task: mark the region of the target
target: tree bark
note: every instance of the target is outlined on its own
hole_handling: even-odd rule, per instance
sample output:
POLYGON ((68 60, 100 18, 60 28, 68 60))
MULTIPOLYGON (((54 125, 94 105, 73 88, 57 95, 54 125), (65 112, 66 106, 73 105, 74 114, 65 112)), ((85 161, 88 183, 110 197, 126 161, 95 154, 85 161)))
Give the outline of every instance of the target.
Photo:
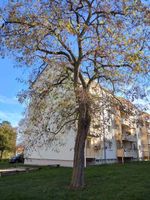
POLYGON ((80 189, 84 188, 85 184, 84 179, 84 172, 85 160, 84 156, 85 144, 86 139, 89 132, 90 124, 91 120, 90 107, 88 103, 87 102, 85 103, 81 103, 79 106, 79 112, 78 127, 76 139, 75 144, 74 153, 74 157, 73 170, 71 183, 70 187, 73 189, 80 189))

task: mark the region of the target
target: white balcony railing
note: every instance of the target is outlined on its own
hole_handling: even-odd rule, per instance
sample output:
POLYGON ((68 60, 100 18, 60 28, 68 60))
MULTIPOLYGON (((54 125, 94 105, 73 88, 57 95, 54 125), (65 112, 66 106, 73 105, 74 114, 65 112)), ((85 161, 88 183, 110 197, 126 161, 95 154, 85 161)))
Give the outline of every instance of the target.
POLYGON ((120 157, 128 157, 137 158, 137 150, 133 150, 132 148, 132 150, 120 148, 121 149, 117 149, 117 156, 120 157))
POLYGON ((122 136, 122 140, 131 141, 132 142, 136 142, 137 140, 136 135, 131 135, 124 133, 122 136))
POLYGON ((124 149, 124 157, 130 157, 137 158, 137 150, 132 150, 124 149))

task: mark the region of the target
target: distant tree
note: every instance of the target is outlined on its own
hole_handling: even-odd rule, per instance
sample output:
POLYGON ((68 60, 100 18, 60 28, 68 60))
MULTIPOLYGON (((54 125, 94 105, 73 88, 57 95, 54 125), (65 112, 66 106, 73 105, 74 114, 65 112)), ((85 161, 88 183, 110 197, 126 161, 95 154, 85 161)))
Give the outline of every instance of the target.
MULTIPOLYGON (((144 87, 148 81, 149 69, 148 47, 149 17, 149 8, 139 0, 62 0, 36 0, 32 1, 26 0, 15 1, 9 0, 9 4, 1 10, 1 21, 3 21, 0 32, 1 52, 2 55, 7 52, 11 52, 16 58, 18 63, 34 70, 30 77, 29 84, 32 85, 34 80, 38 78, 43 69, 48 68, 52 71, 51 76, 45 76, 45 83, 38 87, 37 93, 31 86, 27 92, 22 95, 22 99, 26 98, 27 94, 31 95, 35 103, 35 114, 34 119, 38 120, 43 119, 43 127, 47 127, 46 119, 36 117, 36 113, 39 113, 40 109, 44 111, 44 97, 51 91, 56 91, 56 95, 61 93, 56 89, 59 84, 62 88, 65 81, 68 88, 71 80, 72 87, 70 89, 74 96, 75 109, 76 117, 73 117, 75 112, 69 111, 70 103, 65 102, 59 103, 58 107, 62 116, 65 121, 61 120, 62 123, 58 124, 55 132, 48 131, 54 138, 65 125, 77 120, 77 132, 75 145, 74 164, 71 185, 72 188, 80 188, 84 187, 84 153, 85 141, 87 137, 91 123, 91 117, 94 112, 92 104, 93 100, 90 91, 91 85, 95 82, 108 89, 113 96, 115 93, 122 94, 127 94, 133 99, 144 96, 144 87), (53 74, 57 76, 53 80, 53 74), (58 73, 59 67, 61 69, 58 73)), ((57 95, 53 97, 58 99, 57 95)))
POLYGON ((16 142, 16 131, 11 125, 9 122, 3 121, 0 125, 0 153, 1 151, 0 156, 0 161, 3 157, 4 153, 13 153, 15 152, 16 142))
POLYGON ((8 121, 2 121, 0 124, 1 125, 2 125, 6 124, 11 126, 11 123, 8 121))
POLYGON ((2 135, 0 135, 0 152, 1 152, 0 156, 0 160, 2 160, 4 149, 5 151, 5 137, 2 135))

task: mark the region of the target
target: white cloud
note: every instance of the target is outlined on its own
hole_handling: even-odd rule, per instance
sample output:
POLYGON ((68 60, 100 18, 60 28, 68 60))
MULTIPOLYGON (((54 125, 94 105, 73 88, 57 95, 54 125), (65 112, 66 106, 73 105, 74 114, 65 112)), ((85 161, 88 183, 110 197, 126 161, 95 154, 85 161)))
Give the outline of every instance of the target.
POLYGON ((13 97, 9 98, 5 96, 1 95, 0 96, 0 103, 5 104, 12 104, 10 105, 14 104, 18 104, 18 101, 16 97, 13 97))
POLYGON ((18 123, 23 117, 20 113, 14 112, 6 112, 0 111, 0 119, 1 121, 5 120, 11 122, 12 126, 16 127, 17 125, 18 127, 18 123))

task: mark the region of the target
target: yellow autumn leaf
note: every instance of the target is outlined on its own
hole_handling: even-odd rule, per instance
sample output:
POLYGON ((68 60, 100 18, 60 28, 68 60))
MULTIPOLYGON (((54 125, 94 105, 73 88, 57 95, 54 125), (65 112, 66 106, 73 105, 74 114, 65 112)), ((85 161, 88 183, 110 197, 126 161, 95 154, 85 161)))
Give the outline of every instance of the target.
POLYGON ((108 33, 112 34, 112 30, 109 28, 107 29, 108 33))
POLYGON ((137 73, 142 71, 142 69, 140 65, 138 64, 137 64, 134 69, 134 72, 137 73))
POLYGON ((67 31, 72 34, 75 34, 76 33, 70 22, 68 22, 66 26, 67 31))
POLYGON ((135 53, 135 54, 128 55, 127 57, 128 61, 132 62, 133 63, 139 60, 140 60, 140 56, 139 53, 135 53))

